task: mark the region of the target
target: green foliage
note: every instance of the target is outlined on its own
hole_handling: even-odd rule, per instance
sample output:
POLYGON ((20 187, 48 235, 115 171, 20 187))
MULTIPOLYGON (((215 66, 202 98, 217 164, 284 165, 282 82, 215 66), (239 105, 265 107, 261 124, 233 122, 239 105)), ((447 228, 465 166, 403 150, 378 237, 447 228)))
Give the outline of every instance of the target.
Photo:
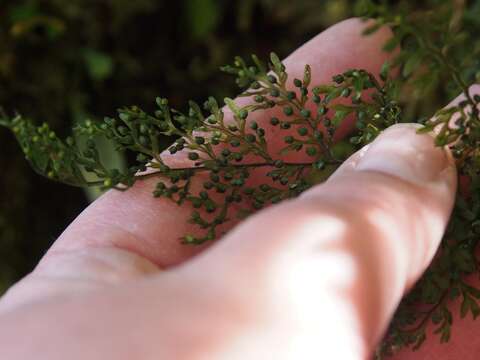
MULTIPOLYGON (((467 185, 458 196, 452 218, 436 258, 420 281, 402 302, 386 336, 377 353, 379 358, 394 353, 398 348, 406 346, 418 348, 426 338, 426 324, 435 323, 440 341, 448 341, 451 333, 452 311, 459 311, 462 317, 479 315, 480 291, 468 283, 469 275, 478 274, 480 262, 475 256, 480 234, 480 138, 478 105, 480 97, 469 95, 468 86, 480 78, 480 41, 475 38, 480 26, 480 2, 467 2, 433 0, 415 4, 409 1, 386 2, 356 1, 357 11, 375 20, 365 32, 366 37, 386 24, 394 30, 394 37, 384 45, 385 51, 396 51, 393 60, 384 66, 378 77, 361 69, 351 69, 337 75, 328 84, 311 84, 311 69, 307 64, 302 79, 292 79, 293 87, 287 86, 288 75, 278 56, 271 54, 269 63, 264 63, 254 56, 247 62, 240 57, 222 70, 233 75, 249 102, 243 106, 227 97, 221 105, 212 96, 201 105, 191 100, 185 111, 179 110, 177 102, 158 98, 154 110, 145 111, 135 106, 120 109, 116 117, 97 121, 87 120, 76 125, 72 136, 63 140, 47 125, 35 126, 27 117, 2 115, 0 123, 13 132, 35 171, 57 181, 77 186, 97 186, 125 191, 140 179, 158 177, 158 182, 151 195, 170 199, 181 206, 188 202, 194 209, 190 220, 202 230, 197 235, 185 234, 182 242, 194 245, 213 240, 221 235, 219 227, 264 207, 298 195, 313 185, 324 180, 352 153, 375 138, 382 130, 395 123, 417 121, 424 124, 422 131, 436 131, 437 146, 451 146, 461 177, 467 185), (268 125, 285 131, 283 148, 272 152, 266 126, 253 120, 254 112, 278 107, 283 115, 271 118, 268 125), (108 140, 116 151, 136 159, 128 168, 116 168, 106 161, 99 145, 99 139, 108 140), (160 156, 162 151, 185 154, 191 165, 184 168, 171 168, 160 156), (333 138, 346 119, 356 117, 356 127, 347 139, 334 143, 333 138), (264 183, 252 187, 247 179, 258 169, 264 169, 264 183), (466 96, 464 102, 436 111, 460 92, 466 96), (286 156, 293 152, 303 153, 307 160, 301 163, 289 162, 286 156), (193 177, 201 177, 203 189, 194 192, 190 185, 193 177), (461 298, 460 309, 450 309, 447 300, 461 298), (165 138, 172 138, 173 144, 166 146, 165 138)), ((115 73, 116 66, 109 56, 100 51, 82 51, 82 58, 92 79, 102 80, 115 73)), ((192 20, 191 36, 212 36, 220 15, 213 15, 209 22, 203 23, 198 19, 192 20)), ((266 1, 242 1, 240 14, 251 14, 256 5, 279 7, 266 1)), ((217 12, 221 9, 208 0, 204 11, 217 12)), ((21 8, 16 16, 21 19, 30 13, 21 8)), ((238 27, 248 26, 249 22, 241 20, 238 27)))
POLYGON ((399 120, 399 108, 391 98, 393 88, 391 81, 381 86, 374 77, 363 70, 350 70, 334 78, 335 85, 311 87, 311 71, 309 65, 305 67, 303 79, 293 79, 297 89, 293 91, 287 88, 288 76, 277 55, 272 54, 269 64, 263 64, 255 55, 251 65, 238 56, 233 65, 222 68, 226 72, 235 75, 240 86, 247 89, 241 96, 254 99, 253 103, 241 107, 227 97, 224 102, 233 115, 233 119, 225 118, 225 113, 214 98, 210 98, 201 106, 191 100, 185 113, 171 108, 166 99, 157 98, 157 110, 151 115, 135 106, 118 110, 118 118, 107 118, 101 124, 86 120, 75 128, 75 136, 62 141, 45 123, 38 128, 20 115, 8 121, 4 116, 3 124, 10 128, 16 136, 25 154, 35 171, 51 179, 77 186, 101 186, 106 189, 126 190, 139 179, 156 176, 162 179, 152 194, 157 197, 168 197, 180 205, 187 202, 211 215, 209 219, 203 218, 196 209, 190 219, 206 231, 199 238, 187 233, 183 239, 186 243, 199 244, 217 237, 217 227, 228 221, 227 214, 233 203, 242 203, 237 208, 242 217, 254 210, 296 196, 314 184, 316 178, 324 178, 322 171, 332 171, 331 165, 339 166, 351 152, 343 152, 342 157, 337 157, 333 149, 333 138, 338 128, 349 114, 354 114, 360 119, 358 134, 351 141, 358 145, 369 142, 383 129, 395 123, 399 120), (284 117, 273 122, 282 130, 297 128, 297 135, 284 137, 285 146, 277 153, 272 153, 267 144, 265 129, 254 122, 246 122, 252 112, 282 106, 284 117), (134 152, 136 164, 124 171, 107 168, 97 146, 98 136, 110 140, 118 152, 134 152), (185 168, 171 168, 162 160, 160 139, 165 136, 179 138, 167 150, 172 154, 186 150, 191 165, 185 168), (245 187, 251 171, 257 168, 268 168, 265 183, 257 187, 245 187), (190 192, 191 178, 200 172, 208 172, 208 179, 203 184, 204 190, 198 193, 190 192), (290 152, 305 152, 311 160, 303 163, 283 162, 283 156, 290 152), (333 102, 340 97, 351 98, 350 106, 333 102), (81 136, 86 137, 85 146, 78 146, 73 139, 81 136), (375 94, 366 98, 361 95, 368 90, 374 90, 375 94), (85 173, 93 174, 97 178, 93 181, 86 180, 85 173), (306 109, 309 100, 315 104, 314 110, 306 109), (213 194, 223 194, 220 199, 213 194), (140 174, 148 169, 148 174, 140 174), (326 131, 319 130, 322 125, 326 131), (243 159, 254 159, 247 162, 243 159))

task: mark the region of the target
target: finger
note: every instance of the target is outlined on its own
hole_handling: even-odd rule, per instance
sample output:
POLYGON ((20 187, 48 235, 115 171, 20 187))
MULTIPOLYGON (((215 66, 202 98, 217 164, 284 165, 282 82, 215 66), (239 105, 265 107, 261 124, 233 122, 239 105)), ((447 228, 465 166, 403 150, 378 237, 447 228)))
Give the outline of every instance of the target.
MULTIPOLYGON (((448 360, 452 359, 473 360, 477 359, 480 351, 480 343, 478 339, 478 323, 471 317, 461 318, 460 313, 462 298, 461 296, 455 299, 447 301, 447 307, 451 310, 453 319, 451 330, 450 340, 444 344, 440 342, 439 334, 433 333, 439 326, 430 321, 427 323, 426 330, 427 338, 421 347, 417 351, 412 351, 408 348, 404 348, 392 357, 392 360, 412 360, 416 359, 431 360, 448 360)), ((464 175, 459 177, 459 189, 464 194, 469 194, 469 179, 464 175)), ((476 288, 480 288, 480 279, 476 276, 471 276, 463 281, 476 288)), ((472 97, 480 93, 480 85, 473 85, 469 88, 469 92, 472 97)), ((455 106, 466 99, 464 95, 460 95, 450 103, 447 107, 455 106)), ((458 116, 454 116, 451 122, 451 126, 455 126, 455 121, 458 116)))
MULTIPOLYGON (((180 243, 179 238, 187 233, 197 233, 197 227, 187 223, 192 210, 187 204, 180 207, 166 199, 153 199, 151 192, 154 187, 155 180, 138 182, 133 188, 124 193, 111 191, 102 197, 85 210, 61 236, 47 256, 47 258, 69 251, 92 247, 117 247, 140 255, 163 268, 179 263, 202 249, 189 247, 180 243)), ((382 52, 382 45, 391 34, 386 28, 371 36, 364 37, 360 34, 366 25, 357 19, 350 19, 330 28, 300 48, 285 60, 287 71, 293 78, 301 76, 303 72, 303 66, 307 63, 312 65, 313 83, 323 83, 329 81, 332 75, 353 67, 362 68, 377 73, 388 55, 382 52)), ((202 179, 198 178, 193 185, 193 190, 201 187, 202 179)), ((182 165, 182 158, 173 158, 169 160, 182 165)), ((269 116, 256 114, 257 117, 268 120, 269 116)))
POLYGON ((403 294, 418 278, 430 262, 440 242, 452 208, 456 186, 456 170, 451 155, 435 146, 432 136, 416 134, 416 125, 396 125, 383 133, 356 162, 350 170, 337 175, 334 179, 307 192, 298 199, 271 208, 252 217, 232 231, 223 241, 182 267, 180 271, 193 274, 200 284, 204 276, 227 287, 234 286, 237 292, 256 298, 253 311, 259 311, 258 317, 271 324, 266 337, 276 333, 275 339, 282 345, 277 350, 283 354, 290 352, 300 358, 366 359, 379 340, 403 294))

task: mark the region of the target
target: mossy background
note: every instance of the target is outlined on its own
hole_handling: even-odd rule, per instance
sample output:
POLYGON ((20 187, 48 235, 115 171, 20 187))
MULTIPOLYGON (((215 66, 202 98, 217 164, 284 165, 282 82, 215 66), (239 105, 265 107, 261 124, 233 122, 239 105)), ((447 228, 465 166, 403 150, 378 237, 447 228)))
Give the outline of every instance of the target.
MULTIPOLYGON (((47 121, 58 133, 67 134, 73 123, 86 118, 97 120, 113 114, 119 106, 137 104, 148 110, 153 108, 155 96, 168 97, 173 105, 180 108, 190 99, 200 100, 212 95, 222 98, 235 95, 236 89, 233 80, 219 72, 219 67, 230 62, 235 55, 249 56, 252 52, 264 57, 272 50, 283 56, 331 24, 353 15, 353 1, 339 0, 328 1, 308 0, 185 0, 176 2, 159 0, 1 0, 0 7, 0 104, 9 114, 16 111, 39 122, 47 121)), ((60 233, 92 199, 92 193, 50 182, 33 173, 11 134, 0 129, 0 294, 12 283, 31 271, 41 256, 60 233)), ((112 156, 112 161, 125 161, 112 156)))

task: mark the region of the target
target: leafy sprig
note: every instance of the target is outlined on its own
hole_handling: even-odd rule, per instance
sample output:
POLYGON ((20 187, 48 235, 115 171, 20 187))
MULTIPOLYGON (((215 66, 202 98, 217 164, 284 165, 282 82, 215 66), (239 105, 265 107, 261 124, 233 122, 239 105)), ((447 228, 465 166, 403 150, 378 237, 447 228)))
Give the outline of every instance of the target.
MULTIPOLYGON (((5 123, 16 135, 28 159, 36 171, 55 180, 78 186, 97 186, 126 190, 140 179, 157 176, 160 180, 153 191, 154 197, 166 197, 181 205, 189 202, 194 209, 190 220, 204 230, 203 235, 197 236, 186 234, 183 239, 184 243, 200 244, 218 237, 217 228, 229 220, 229 209, 235 205, 238 217, 243 217, 256 210, 298 195, 332 172, 355 148, 351 147, 340 157, 334 139, 336 131, 348 116, 355 115, 360 119, 357 123, 358 132, 351 142, 357 145, 369 142, 384 128, 399 120, 399 106, 390 98, 393 90, 390 82, 381 85, 374 76, 363 70, 349 70, 334 77, 332 84, 311 86, 311 68, 306 65, 302 79, 293 79, 294 89, 288 86, 289 79, 284 66, 276 55, 272 53, 269 64, 264 64, 254 55, 250 65, 240 58, 236 58, 234 64, 223 69, 237 78, 237 82, 244 90, 241 96, 249 98, 248 105, 240 106, 233 100, 226 97, 224 110, 214 98, 209 98, 202 106, 192 101, 186 113, 170 108, 166 99, 158 98, 155 114, 147 114, 136 106, 120 109, 116 118, 107 118, 101 123, 86 121, 74 128, 75 136, 61 140, 45 125, 36 127, 29 121, 19 116, 5 123), (137 163, 125 171, 107 168, 96 145, 96 137, 103 137, 114 143, 116 150, 134 152, 137 163), (183 153, 191 164, 181 168, 172 167, 163 159, 159 140, 161 136, 177 137, 176 141, 166 150, 171 154, 183 153), (284 146, 274 153, 268 144, 266 126, 285 131, 284 146), (248 119, 251 113, 278 107, 282 109, 282 115, 272 116, 267 124, 248 119), (259 168, 266 169, 265 183, 251 186, 248 180, 251 172, 259 168), (302 162, 288 162, 283 159, 289 152, 303 152, 309 160, 302 162), (202 190, 196 193, 191 190, 192 178, 199 173, 203 174, 202 190), (86 148, 82 148, 72 139, 86 136, 86 148), (86 181, 84 173, 94 174, 98 180, 86 181)), ((387 79, 386 71, 382 76, 387 79)))

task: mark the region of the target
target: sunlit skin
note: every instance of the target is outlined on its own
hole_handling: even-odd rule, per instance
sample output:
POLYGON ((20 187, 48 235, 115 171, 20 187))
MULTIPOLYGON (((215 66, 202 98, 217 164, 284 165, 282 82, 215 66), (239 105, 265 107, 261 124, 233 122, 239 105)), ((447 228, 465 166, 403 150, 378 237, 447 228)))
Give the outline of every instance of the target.
MULTIPOLYGON (((389 128, 373 143, 352 156, 326 183, 313 188, 297 199, 274 206, 258 213, 239 225, 212 246, 192 247, 180 244, 178 238, 195 228, 186 222, 192 210, 152 196, 153 180, 139 182, 128 192, 109 192, 91 205, 67 228, 30 275, 13 287, 0 301, 0 353, 2 359, 74 360, 79 359, 123 360, 138 359, 368 359, 383 335, 399 301, 427 267, 439 244, 453 206, 457 183, 456 169, 449 151, 434 147, 431 135, 416 135, 416 125, 406 124, 389 128)), ((329 82, 332 76, 349 68, 362 68, 377 74, 388 55, 380 50, 390 33, 386 28, 368 37, 360 36, 365 24, 353 18, 338 24, 322 33, 288 57, 285 62, 290 78, 301 77, 305 63, 311 64, 314 84, 329 82)), ((476 359, 480 346, 475 334, 476 322, 454 319, 452 338, 448 344, 439 346, 437 337, 430 336, 419 352, 402 351, 393 359, 476 359)), ((283 146, 269 127, 265 125, 272 148, 283 146)), ((185 157, 181 154, 165 160, 172 164, 185 165, 185 157)), ((255 114, 258 124, 268 124, 271 113, 255 114)), ((302 161, 299 155, 292 160, 302 161)))

